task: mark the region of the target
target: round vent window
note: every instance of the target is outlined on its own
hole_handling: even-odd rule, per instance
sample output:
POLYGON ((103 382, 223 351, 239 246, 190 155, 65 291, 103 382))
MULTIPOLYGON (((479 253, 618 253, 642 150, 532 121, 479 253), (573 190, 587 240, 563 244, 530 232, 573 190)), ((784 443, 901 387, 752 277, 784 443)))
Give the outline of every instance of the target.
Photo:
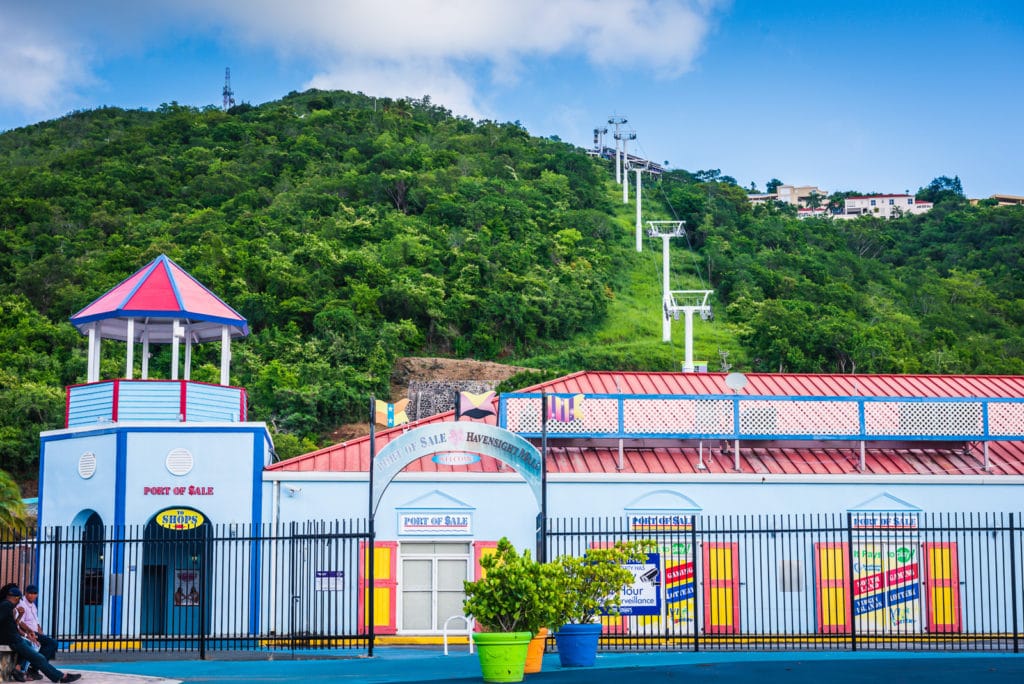
POLYGON ((193 468, 194 461, 191 452, 183 448, 177 448, 172 450, 167 454, 166 461, 166 467, 168 471, 174 475, 181 476, 188 474, 193 468))
POLYGON ((88 451, 83 453, 80 457, 78 465, 78 474, 84 479, 89 479, 95 474, 97 462, 95 453, 88 451))

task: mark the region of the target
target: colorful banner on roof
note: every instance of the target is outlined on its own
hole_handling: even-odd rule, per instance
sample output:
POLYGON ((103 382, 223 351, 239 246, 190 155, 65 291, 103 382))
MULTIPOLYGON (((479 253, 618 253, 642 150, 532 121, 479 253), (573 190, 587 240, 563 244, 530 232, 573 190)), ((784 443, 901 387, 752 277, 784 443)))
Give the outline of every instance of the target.
POLYGON ((548 420, 556 422, 570 422, 583 419, 583 408, 584 394, 578 394, 568 397, 562 397, 554 395, 550 395, 547 399, 548 403, 548 420))
POLYGON ((464 391, 458 393, 456 408, 456 418, 457 420, 463 416, 473 419, 481 419, 495 414, 493 403, 495 396, 495 392, 491 391, 481 394, 476 394, 464 391))
POLYGON ((379 400, 375 400, 375 422, 386 427, 392 427, 410 422, 406 410, 409 400, 406 398, 392 404, 379 400))

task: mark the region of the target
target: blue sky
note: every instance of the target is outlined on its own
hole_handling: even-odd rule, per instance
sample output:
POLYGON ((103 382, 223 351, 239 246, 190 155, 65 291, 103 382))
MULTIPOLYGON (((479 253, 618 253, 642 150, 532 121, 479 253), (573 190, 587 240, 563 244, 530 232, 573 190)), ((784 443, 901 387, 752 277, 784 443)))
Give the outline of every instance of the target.
POLYGON ((1024 193, 1024 3, 1020 0, 977 2, 903 1, 597 0, 184 0, 0 0, 0 132, 102 105, 151 109, 172 101, 192 106, 220 105, 225 67, 230 67, 236 101, 258 104, 313 87, 358 91, 383 97, 430 97, 459 115, 522 123, 532 133, 590 147, 593 129, 614 113, 628 117, 640 154, 689 170, 714 168, 761 189, 770 178, 832 190, 913 192, 936 177, 959 175, 969 197, 1024 193))

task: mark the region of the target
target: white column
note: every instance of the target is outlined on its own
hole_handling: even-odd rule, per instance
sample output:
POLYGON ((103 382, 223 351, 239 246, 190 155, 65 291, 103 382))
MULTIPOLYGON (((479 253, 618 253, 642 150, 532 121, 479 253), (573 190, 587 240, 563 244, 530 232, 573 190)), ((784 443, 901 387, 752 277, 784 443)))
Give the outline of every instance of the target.
POLYGON ((134 351, 134 325, 135 321, 132 317, 127 320, 126 345, 126 362, 125 379, 133 379, 134 351))
POLYGON ((621 184, 621 172, 622 156, 620 150, 620 140, 616 137, 616 182, 621 184))
POLYGON ((184 380, 190 380, 191 361, 192 343, 192 333, 190 324, 185 326, 185 335, 184 339, 185 349, 184 376, 184 380))
POLYGON ((636 171, 636 248, 637 252, 642 252, 641 220, 641 171, 638 167, 636 171))
POLYGON ((142 353, 141 376, 142 379, 148 379, 149 357, 150 357, 149 348, 149 330, 147 325, 143 333, 142 340, 142 353))
POLYGON ((693 323, 694 307, 684 307, 685 325, 685 359, 683 367, 683 372, 690 373, 694 372, 693 351, 693 323))
POLYGON ((172 340, 172 357, 171 380, 178 380, 179 370, 179 336, 180 328, 178 320, 174 320, 172 323, 172 332, 171 336, 172 340))
POLYGON ((226 326, 222 326, 221 337, 221 366, 220 385, 225 386, 230 384, 229 372, 230 368, 231 352, 230 344, 231 344, 230 329, 226 326))
POLYGON ((96 372, 97 364, 94 362, 98 355, 98 346, 96 332, 96 323, 90 325, 88 332, 87 374, 87 383, 97 382, 96 372))
POLYGON ((669 308, 671 301, 669 280, 669 235, 661 235, 663 243, 663 342, 671 342, 671 315, 669 308))
POLYGON ((624 166, 623 175, 623 181, 622 185, 623 189, 623 203, 626 204, 628 203, 628 170, 624 166))

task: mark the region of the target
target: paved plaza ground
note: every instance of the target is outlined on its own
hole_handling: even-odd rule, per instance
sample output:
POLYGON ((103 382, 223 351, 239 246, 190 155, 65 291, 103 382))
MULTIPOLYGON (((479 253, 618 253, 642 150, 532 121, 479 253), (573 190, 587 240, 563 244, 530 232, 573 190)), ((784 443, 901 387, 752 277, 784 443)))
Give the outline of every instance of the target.
MULTIPOLYGON (((863 684, 867 682, 889 682, 896 684, 1021 684, 1024 680, 1024 654, 947 654, 850 652, 776 653, 686 653, 601 653, 594 668, 561 668, 556 654, 547 654, 541 674, 526 675, 525 683, 567 682, 648 684, 662 682, 695 682, 711 684, 764 684, 775 681, 790 684, 863 684)), ((92 656, 88 662, 74 660, 73 654, 64 654, 56 664, 63 670, 84 673, 82 684, 129 684, 212 683, 265 684, 335 682, 444 682, 465 683, 482 681, 476 656, 461 650, 445 657, 440 648, 377 647, 373 658, 340 654, 324 659, 324 653, 265 656, 213 653, 208 660, 180 659, 174 655, 114 654, 109 661, 92 656)))

